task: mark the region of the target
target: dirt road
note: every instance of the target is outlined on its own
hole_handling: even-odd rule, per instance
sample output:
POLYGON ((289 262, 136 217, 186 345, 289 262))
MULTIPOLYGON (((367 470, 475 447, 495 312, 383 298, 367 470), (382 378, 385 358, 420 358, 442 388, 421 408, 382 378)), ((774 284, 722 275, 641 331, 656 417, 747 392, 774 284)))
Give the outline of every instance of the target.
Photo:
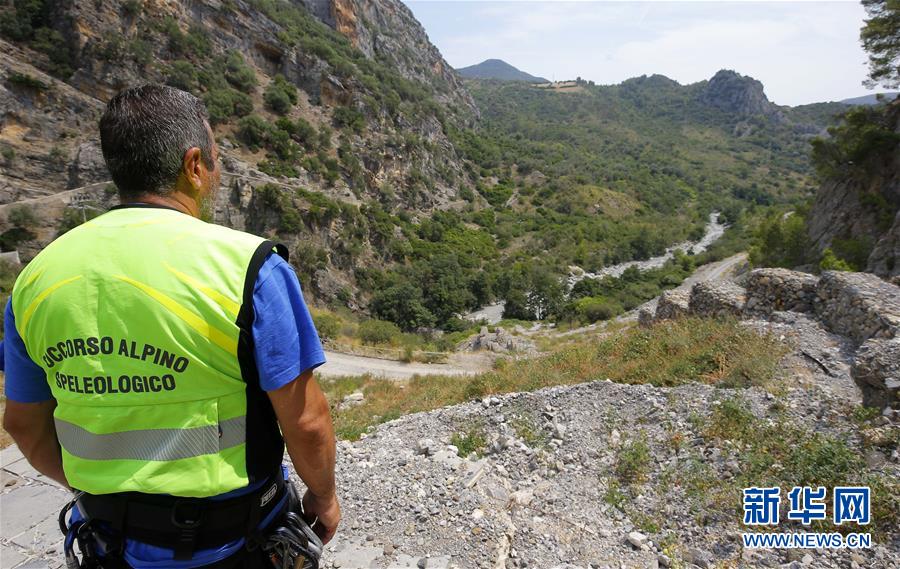
POLYGON ((492 358, 482 354, 452 354, 450 360, 447 364, 434 364, 412 363, 351 355, 329 351, 325 351, 327 363, 316 370, 322 377, 330 377, 369 374, 387 379, 401 380, 410 378, 416 375, 464 375, 475 374, 490 368, 492 358))

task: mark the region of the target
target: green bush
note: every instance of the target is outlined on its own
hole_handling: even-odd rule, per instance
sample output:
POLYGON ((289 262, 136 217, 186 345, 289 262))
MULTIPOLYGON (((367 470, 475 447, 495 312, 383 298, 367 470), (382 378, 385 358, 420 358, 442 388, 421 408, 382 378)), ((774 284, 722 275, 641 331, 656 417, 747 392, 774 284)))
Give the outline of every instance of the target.
POLYGON ((618 451, 616 456, 615 471, 616 475, 620 481, 626 484, 640 484, 646 480, 652 462, 652 458, 648 444, 642 434, 642 438, 635 440, 626 442, 618 451))
POLYGON ((16 228, 30 229, 34 228, 38 222, 37 216, 31 206, 25 205, 12 205, 7 216, 7 221, 16 228))
POLYGON ((170 85, 183 91, 194 92, 197 88, 197 70, 192 62, 183 59, 179 59, 172 62, 165 71, 166 85, 170 85))
POLYGON ((258 115, 250 115, 243 118, 239 121, 237 135, 240 140, 252 148, 264 146, 268 138, 269 132, 271 128, 268 122, 258 115))
POLYGON ((343 324, 342 320, 336 315, 329 313, 321 313, 313 317, 314 324, 320 338, 327 339, 336 339, 340 334, 343 324))
POLYGON ((359 111, 349 107, 342 107, 335 108, 332 118, 334 125, 339 128, 348 128, 358 133, 363 131, 365 127, 365 116, 359 111))
POLYGON ((63 78, 67 78, 73 73, 71 52, 68 44, 60 32, 46 27, 35 29, 34 39, 31 45, 36 50, 42 52, 48 56, 49 62, 48 71, 55 76, 63 78))
POLYGON ((298 99, 296 86, 287 81, 282 74, 277 74, 267 88, 264 94, 264 101, 266 106, 272 111, 282 115, 290 111, 291 107, 297 103, 298 99))
POLYGON ((820 269, 824 271, 826 270, 843 271, 847 272, 855 270, 845 261, 837 257, 831 248, 827 248, 823 253, 822 259, 819 264, 820 269))
POLYGON ((225 79, 236 88, 245 93, 251 93, 257 84, 256 73, 245 62, 242 55, 238 52, 232 51, 229 54, 225 63, 225 79))
POLYGON ((245 117, 253 111, 253 105, 252 100, 249 95, 230 88, 210 90, 204 97, 204 102, 207 108, 209 115, 211 124, 218 124, 226 122, 233 117, 245 117))
POLYGON ((396 343, 402 333, 397 325, 392 322, 377 320, 366 320, 360 324, 358 332, 360 338, 364 343, 372 345, 387 344, 392 344, 396 343))
POLYGON ((575 302, 575 311, 577 319, 582 322, 592 323, 597 321, 608 320, 624 312, 622 305, 612 300, 601 297, 590 297, 580 299, 575 302))
POLYGON ((44 91, 50 88, 49 86, 41 80, 26 73, 12 72, 7 76, 10 83, 39 91, 44 91))

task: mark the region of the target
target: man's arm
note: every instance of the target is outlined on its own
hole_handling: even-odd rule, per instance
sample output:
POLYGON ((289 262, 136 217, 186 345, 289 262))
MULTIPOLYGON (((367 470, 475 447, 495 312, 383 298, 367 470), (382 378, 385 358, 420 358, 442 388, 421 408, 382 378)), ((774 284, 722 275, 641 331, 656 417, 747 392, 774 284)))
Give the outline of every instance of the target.
POLYGON ((313 376, 312 370, 307 370, 294 380, 278 389, 267 392, 272 404, 283 434, 289 455, 298 474, 309 489, 303 499, 304 512, 309 516, 316 516, 319 522, 312 527, 326 544, 334 535, 341 517, 340 507, 337 500, 335 482, 335 437, 328 402, 313 376))
POLYGON ((69 486, 63 470, 60 445, 57 439, 53 417, 56 401, 52 400, 33 403, 24 403, 7 399, 3 422, 3 428, 10 434, 29 463, 38 471, 68 488, 69 486))

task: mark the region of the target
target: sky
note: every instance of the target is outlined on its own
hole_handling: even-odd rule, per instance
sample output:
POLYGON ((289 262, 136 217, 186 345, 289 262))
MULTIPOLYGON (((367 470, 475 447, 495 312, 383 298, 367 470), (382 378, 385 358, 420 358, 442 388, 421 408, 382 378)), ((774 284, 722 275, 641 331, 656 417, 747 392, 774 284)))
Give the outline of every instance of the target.
POLYGON ((849 98, 872 93, 861 84, 866 76, 866 55, 859 43, 859 32, 866 14, 859 2, 843 1, 822 2, 698 1, 691 2, 525 1, 405 0, 450 65, 457 69, 496 57, 530 74, 555 80, 580 78, 613 85, 633 76, 662 74, 685 85, 710 78, 720 69, 731 69, 762 81, 769 99, 780 105, 796 105, 849 98))

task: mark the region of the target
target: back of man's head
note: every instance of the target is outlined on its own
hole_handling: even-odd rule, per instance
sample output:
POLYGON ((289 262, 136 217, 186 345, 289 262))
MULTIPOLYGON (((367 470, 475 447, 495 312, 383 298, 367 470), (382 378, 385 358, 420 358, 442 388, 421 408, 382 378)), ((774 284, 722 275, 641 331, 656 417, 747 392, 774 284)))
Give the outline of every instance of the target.
POLYGON ((99 124, 102 152, 109 171, 123 198, 132 198, 147 194, 167 195, 173 191, 183 164, 185 152, 192 147, 200 148, 203 163, 209 168, 213 169, 212 142, 208 127, 206 110, 202 102, 189 93, 165 85, 149 84, 123 90, 110 100, 99 124))

